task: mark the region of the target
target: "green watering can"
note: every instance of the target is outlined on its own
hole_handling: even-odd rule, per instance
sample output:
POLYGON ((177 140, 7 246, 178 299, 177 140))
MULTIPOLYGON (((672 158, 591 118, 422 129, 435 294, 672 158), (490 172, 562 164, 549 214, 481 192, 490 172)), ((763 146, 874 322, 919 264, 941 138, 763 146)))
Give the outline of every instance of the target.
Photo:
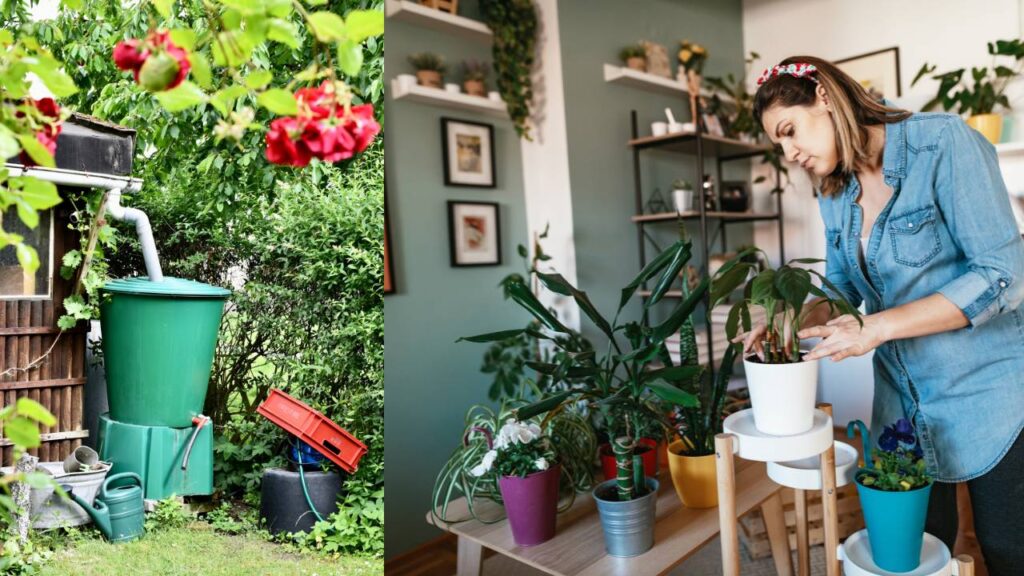
POLYGON ((140 476, 132 472, 126 472, 113 475, 106 479, 92 505, 73 493, 69 485, 61 485, 65 492, 90 515, 96 525, 108 540, 114 543, 125 542, 141 537, 144 531, 144 509, 142 483, 140 476), (111 488, 111 483, 129 478, 132 482, 111 488))

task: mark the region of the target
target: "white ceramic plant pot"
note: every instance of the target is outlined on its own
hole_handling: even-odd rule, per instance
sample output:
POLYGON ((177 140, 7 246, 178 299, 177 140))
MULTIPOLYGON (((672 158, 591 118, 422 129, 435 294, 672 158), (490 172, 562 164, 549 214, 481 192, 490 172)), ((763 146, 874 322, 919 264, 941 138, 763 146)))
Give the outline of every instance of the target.
POLYGON ((676 211, 680 213, 691 211, 693 210, 694 192, 693 190, 677 189, 673 189, 673 200, 676 211))
POLYGON ((765 364, 744 358, 744 365, 755 425, 758 431, 768 435, 785 436, 800 434, 808 431, 813 427, 818 367, 818 360, 781 364, 765 364))

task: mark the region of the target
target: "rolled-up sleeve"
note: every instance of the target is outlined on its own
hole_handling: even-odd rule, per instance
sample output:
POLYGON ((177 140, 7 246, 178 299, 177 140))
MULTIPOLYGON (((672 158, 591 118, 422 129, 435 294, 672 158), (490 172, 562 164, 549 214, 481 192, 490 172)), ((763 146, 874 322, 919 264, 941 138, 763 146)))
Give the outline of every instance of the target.
POLYGON ((953 239, 965 256, 967 263, 966 271, 939 289, 940 293, 961 309, 973 328, 1002 313, 1015 310, 1024 299, 1024 246, 1014 218, 1005 184, 1002 178, 995 149, 983 136, 958 118, 953 118, 942 131, 938 145, 940 157, 936 177, 937 200, 953 239))

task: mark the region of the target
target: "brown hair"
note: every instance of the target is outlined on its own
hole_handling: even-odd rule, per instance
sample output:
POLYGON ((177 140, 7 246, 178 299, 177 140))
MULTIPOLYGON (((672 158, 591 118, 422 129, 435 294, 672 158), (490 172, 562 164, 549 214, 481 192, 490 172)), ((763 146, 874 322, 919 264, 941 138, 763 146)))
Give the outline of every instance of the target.
MULTIPOLYGON (((793 56, 781 61, 780 65, 799 63, 813 64, 817 69, 813 74, 828 96, 832 111, 831 117, 835 130, 836 146, 839 160, 836 169, 821 180, 820 187, 822 194, 828 196, 843 190, 854 172, 873 163, 868 152, 869 133, 866 126, 899 122, 910 116, 912 112, 886 106, 875 100, 858 82, 829 62, 812 56, 793 56)), ((772 106, 812 106, 816 101, 816 83, 806 78, 801 78, 780 74, 761 85, 754 96, 753 115, 758 126, 762 126, 762 115, 772 106)))

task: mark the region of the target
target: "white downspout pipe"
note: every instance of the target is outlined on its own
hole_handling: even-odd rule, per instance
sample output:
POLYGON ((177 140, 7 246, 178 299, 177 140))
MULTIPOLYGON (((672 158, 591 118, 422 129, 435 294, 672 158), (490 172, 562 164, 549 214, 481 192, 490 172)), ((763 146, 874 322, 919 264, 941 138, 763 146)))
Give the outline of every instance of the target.
POLYGON ((109 190, 106 206, 106 210, 109 215, 116 219, 134 223, 140 243, 149 280, 155 282, 160 282, 164 280, 148 216, 143 211, 133 208, 126 208, 120 205, 122 188, 109 190))
POLYGON ((149 221, 145 213, 137 209, 121 207, 120 201, 123 191, 136 192, 141 191, 142 180, 129 177, 102 175, 73 170, 35 167, 27 168, 21 165, 4 163, 10 177, 29 176, 60 185, 88 188, 97 188, 109 190, 106 210, 113 218, 134 223, 141 246, 148 276, 151 281, 160 282, 164 280, 149 221))

